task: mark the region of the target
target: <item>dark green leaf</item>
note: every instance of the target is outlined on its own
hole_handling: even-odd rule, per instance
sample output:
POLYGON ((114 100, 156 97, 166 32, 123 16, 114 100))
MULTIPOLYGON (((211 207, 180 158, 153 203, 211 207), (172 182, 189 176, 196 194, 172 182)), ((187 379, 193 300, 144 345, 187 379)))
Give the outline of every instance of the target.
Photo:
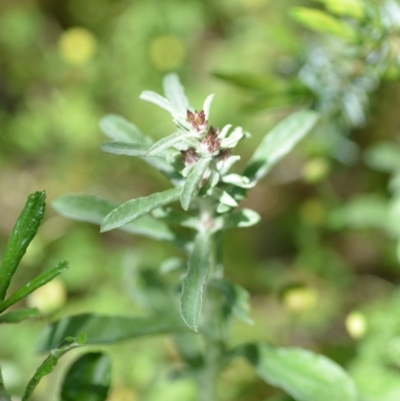
POLYGON ((46 351, 53 348, 64 338, 68 336, 73 336, 81 332, 85 332, 87 337, 86 344, 104 344, 113 343, 124 340, 137 337, 157 334, 176 333, 184 331, 185 327, 181 322, 171 317, 163 315, 144 317, 105 316, 90 314, 83 314, 64 318, 47 326, 40 336, 38 348, 39 352, 46 351))
POLYGON ((191 329, 197 332, 202 309, 203 293, 211 263, 210 257, 211 251, 211 246, 210 233, 206 232, 198 234, 195 239, 194 246, 189 258, 188 265, 188 270, 186 275, 183 280, 182 291, 180 300, 181 306, 181 314, 184 321, 191 329))
POLYGON ((145 156, 149 148, 149 144, 135 143, 130 143, 114 141, 112 142, 105 142, 99 147, 105 152, 119 155, 138 156, 145 156))
POLYGON ((266 135, 248 163, 244 173, 244 175, 253 180, 258 180, 262 178, 268 173, 272 166, 289 153, 298 142, 313 128, 316 123, 318 118, 318 113, 311 111, 303 110, 292 115, 283 120, 266 135))
POLYGON ((120 142, 142 143, 150 145, 153 143, 153 140, 149 137, 141 133, 139 129, 133 124, 122 117, 114 114, 110 114, 103 117, 100 121, 100 127, 104 134, 108 136, 112 140, 120 142))
POLYGON ((9 395, 6 390, 2 376, 2 373, 0 368, 0 401, 11 401, 11 399, 9 395))
POLYGON ((199 189, 199 185, 204 175, 204 174, 212 159, 210 158, 201 158, 193 167, 185 181, 180 197, 182 207, 184 210, 188 210, 193 199, 196 195, 199 189))
POLYGON ((44 214, 45 208, 45 192, 36 192, 28 196, 26 204, 15 225, 8 243, 3 261, 0 267, 0 300, 4 299, 12 277, 15 272, 20 261, 25 253, 28 246, 36 234, 44 214))
POLYGON ((39 318, 41 316, 40 315, 39 311, 35 308, 27 308, 25 309, 21 309, 3 314, 0 317, 0 323, 18 323, 24 320, 29 319, 39 318))
POLYGON ((58 361, 64 354, 73 349, 85 345, 86 338, 84 333, 80 333, 79 337, 75 338, 70 337, 65 339, 60 347, 53 349, 48 357, 37 370, 32 378, 29 382, 26 388, 23 396, 21 401, 27 401, 31 396, 34 390, 42 378, 52 372, 58 361))
POLYGON ((118 207, 106 216, 101 226, 101 232, 105 232, 125 225, 157 208, 173 202, 179 199, 180 192, 180 188, 173 188, 168 190, 150 195, 149 196, 131 200, 118 207))
MULTIPOLYGON (((56 199, 52 205, 57 212, 66 217, 76 220, 101 225, 105 217, 112 211, 118 207, 116 203, 89 195, 65 195, 56 199)), ((175 241, 176 237, 174 233, 168 226, 168 225, 149 216, 143 216, 137 220, 119 228, 123 231, 133 234, 137 234, 160 240, 175 241)))
POLYGON ((296 348, 282 348, 269 345, 265 343, 246 345, 237 351, 243 354, 254 366, 259 376, 268 383, 274 386, 280 387, 293 397, 296 401, 320 401, 324 400, 335 401, 357 401, 358 399, 356 388, 351 378, 339 365, 327 358, 304 349, 296 348))
POLYGON ((87 353, 79 357, 70 367, 63 381, 61 393, 61 401, 106 401, 110 386, 111 378, 111 362, 108 356, 100 352, 87 353))
POLYGON ((0 303, 0 313, 6 309, 10 306, 22 299, 26 297, 34 291, 42 286, 63 272, 68 268, 68 263, 65 261, 57 263, 58 264, 45 270, 32 280, 19 289, 10 296, 5 300, 0 303))

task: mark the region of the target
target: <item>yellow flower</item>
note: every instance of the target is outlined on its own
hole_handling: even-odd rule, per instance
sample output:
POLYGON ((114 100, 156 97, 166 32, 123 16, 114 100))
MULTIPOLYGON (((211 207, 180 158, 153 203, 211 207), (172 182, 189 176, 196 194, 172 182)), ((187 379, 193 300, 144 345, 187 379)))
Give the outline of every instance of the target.
POLYGON ((78 27, 67 29, 60 37, 58 46, 61 58, 66 62, 73 65, 84 65, 92 58, 96 50, 96 39, 92 33, 86 29, 78 27))

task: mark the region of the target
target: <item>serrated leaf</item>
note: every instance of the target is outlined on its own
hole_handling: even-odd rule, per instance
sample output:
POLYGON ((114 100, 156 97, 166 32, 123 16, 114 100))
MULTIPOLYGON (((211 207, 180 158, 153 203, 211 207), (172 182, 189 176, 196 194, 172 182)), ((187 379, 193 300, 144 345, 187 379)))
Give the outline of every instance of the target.
POLYGON ((221 218, 223 218, 223 222, 222 229, 237 228, 241 228, 250 227, 254 225, 258 224, 262 217, 256 212, 250 209, 242 209, 242 210, 228 214, 223 215, 221 218))
POLYGON ((119 155, 136 156, 145 156, 150 147, 150 144, 136 143, 130 143, 114 141, 112 142, 105 142, 100 145, 101 150, 105 152, 119 155))
MULTIPOLYGON (((13 311, 0 315, 0 323, 7 323, 5 324, 14 323, 18 323, 24 320, 31 319, 35 319, 40 317, 40 314, 37 308, 25 308, 24 309, 20 309, 15 311, 13 311)), ((1 396, 0 399, 1 401, 1 396)))
POLYGON ((190 107, 188 100, 185 95, 183 86, 181 84, 178 75, 174 73, 170 73, 165 76, 163 80, 163 86, 164 92, 167 98, 176 111, 186 116, 187 111, 190 107))
POLYGON ((86 338, 84 333, 80 333, 80 335, 76 338, 67 338, 63 341, 62 345, 55 349, 53 349, 48 357, 37 370, 32 378, 29 382, 26 388, 23 396, 21 401, 27 401, 31 396, 34 390, 39 383, 42 378, 52 372, 52 371, 57 364, 59 358, 61 358, 64 354, 73 349, 85 345, 86 338))
POLYGON ((180 193, 180 188, 173 188, 168 190, 150 195, 149 196, 131 200, 123 204, 115 209, 106 216, 101 226, 101 232, 105 232, 125 225, 136 219, 137 219, 155 209, 178 200, 180 193))
POLYGON ((181 311, 182 318, 189 328, 197 332, 201 315, 203 297, 203 293, 211 263, 210 259, 211 247, 210 232, 204 232, 198 234, 195 239, 193 249, 190 255, 188 263, 188 270, 186 275, 183 280, 182 287, 182 291, 180 299, 181 311))
POLYGON ((0 369, 0 400, 3 401, 11 401, 11 399, 9 395, 6 390, 2 375, 1 368, 0 369))
POLYGON ((140 96, 140 99, 153 103, 169 112, 170 113, 175 115, 176 111, 169 101, 167 99, 152 91, 143 91, 140 96))
POLYGON ((298 348, 286 348, 276 347, 263 343, 247 345, 240 350, 249 361, 255 368, 259 376, 269 384, 282 388, 297 401, 319 401, 323 400, 336 401, 358 401, 358 396, 355 386, 349 375, 345 372, 343 368, 324 356, 316 354, 307 350, 298 348))
POLYGON ((255 180, 259 180, 265 176, 275 164, 291 151, 296 144, 314 127, 318 119, 318 115, 315 111, 302 110, 288 117, 282 121, 269 132, 264 138, 249 161, 243 175, 247 176, 251 181, 255 180))
POLYGON ((65 260, 47 269, 42 272, 36 277, 16 291, 5 300, 0 303, 0 312, 4 311, 10 306, 14 304, 22 299, 26 297, 34 291, 44 285, 63 272, 68 268, 68 264, 65 260))
POLYGON ((113 114, 108 114, 101 119, 99 124, 101 129, 104 134, 114 141, 123 142, 140 143, 144 143, 150 145, 153 143, 153 140, 149 137, 145 135, 133 124, 124 118, 120 116, 113 114))
POLYGON ((200 158, 193 167, 186 179, 180 195, 180 199, 183 210, 188 210, 193 199, 197 194, 199 190, 199 185, 212 159, 210 158, 200 158))
POLYGON ((186 131, 179 131, 177 132, 172 134, 168 136, 163 138, 155 143, 155 144, 151 146, 147 153, 147 156, 154 156, 173 146, 179 142, 181 142, 186 138, 190 136, 190 135, 191 134, 186 131))
MULTIPOLYGON (((90 195, 81 195, 64 195, 56 199, 52 204, 53 208, 59 213, 64 216, 78 221, 82 221, 100 225, 108 214, 119 206, 115 203, 90 195)), ((176 241, 176 235, 168 226, 168 225, 149 216, 142 216, 142 217, 118 229, 129 233, 141 235, 151 238, 168 241, 176 241)))
POLYGON ((291 10, 291 15, 298 21, 307 27, 315 31, 329 34, 348 40, 352 41, 356 39, 357 35, 354 29, 349 25, 324 12, 319 10, 301 7, 296 7, 291 10))
POLYGON ((110 357, 100 352, 91 352, 80 356, 70 367, 63 381, 61 392, 61 401, 75 401, 79 400, 92 401, 106 401, 111 383, 111 362, 110 357))
POLYGON ((11 235, 5 252, 4 258, 0 266, 0 300, 4 299, 12 277, 14 274, 28 246, 36 234, 45 212, 45 200, 46 196, 44 191, 42 192, 36 192, 30 195, 27 200, 23 210, 18 218, 11 235))
POLYGON ((56 346, 67 336, 74 336, 81 332, 85 332, 86 336, 86 343, 90 345, 114 343, 132 338, 151 335, 173 333, 185 331, 185 326, 178 319, 168 316, 164 314, 144 317, 126 316, 105 316, 93 314, 82 314, 63 318, 47 326, 40 335, 38 341, 38 352, 48 351, 56 346))

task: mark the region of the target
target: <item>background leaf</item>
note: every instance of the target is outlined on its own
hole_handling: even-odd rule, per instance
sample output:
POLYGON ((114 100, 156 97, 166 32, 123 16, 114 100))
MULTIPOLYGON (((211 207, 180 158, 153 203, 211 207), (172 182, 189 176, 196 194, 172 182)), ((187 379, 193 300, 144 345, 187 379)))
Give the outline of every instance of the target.
POLYGON ((70 366, 62 384, 61 395, 61 401, 75 401, 79 400, 90 401, 106 401, 111 381, 111 362, 108 356, 100 352, 94 352, 92 353, 87 353, 81 356, 70 366))
POLYGON ((86 336, 86 343, 90 345, 97 344, 104 344, 113 343, 131 338, 150 335, 171 333, 184 331, 186 327, 177 319, 169 316, 159 315, 144 317, 112 316, 106 316, 91 314, 83 314, 64 318, 49 325, 45 329, 40 335, 38 345, 38 351, 43 352, 51 349, 62 341, 66 336, 73 336, 81 332, 85 332, 86 336))
POLYGON ((258 375, 268 383, 283 389, 297 401, 319 401, 323 400, 336 401, 357 401, 358 399, 356 388, 350 376, 336 363, 325 357, 300 348, 284 348, 276 347, 263 343, 247 345, 240 350, 254 366, 258 375))
POLYGON ((45 192, 35 192, 29 196, 25 205, 14 227, 8 243, 2 264, 0 266, 0 300, 4 299, 12 277, 16 270, 20 261, 25 253, 28 246, 36 234, 45 212, 45 192))
POLYGON ((24 308, 26 309, 21 309, 14 311, 13 311, 0 315, 0 323, 18 323, 24 320, 29 319, 37 318, 41 317, 39 311, 35 308, 24 308))
POLYGON ((0 367, 0 400, 3 401, 11 401, 11 399, 9 395, 6 390, 3 379, 1 369, 0 367))

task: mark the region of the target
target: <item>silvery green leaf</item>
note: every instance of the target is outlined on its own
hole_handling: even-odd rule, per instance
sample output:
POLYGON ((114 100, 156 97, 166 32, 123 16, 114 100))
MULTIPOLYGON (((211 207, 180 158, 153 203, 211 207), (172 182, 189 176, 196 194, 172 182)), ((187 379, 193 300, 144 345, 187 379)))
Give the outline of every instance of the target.
POLYGON ((358 396, 356 388, 353 381, 343 368, 331 360, 325 357, 301 348, 285 348, 277 347, 264 343, 246 345, 238 348, 237 354, 243 354, 255 368, 258 375, 269 384, 283 389, 297 401, 320 401, 324 400, 335 401, 358 401, 358 396))
POLYGON ((130 200, 119 206, 106 216, 101 226, 101 232, 105 232, 117 228, 121 227, 131 222, 148 213, 154 209, 173 202, 179 199, 181 188, 173 188, 162 192, 157 193, 144 197, 130 200))
POLYGON ((158 94, 152 91, 143 91, 140 96, 140 99, 153 103, 166 110, 167 111, 172 114, 176 114, 177 110, 171 105, 170 101, 158 94))
POLYGON ((212 159, 213 158, 200 158, 193 167, 193 168, 188 175, 185 181, 180 197, 182 207, 184 210, 188 210, 193 199, 197 194, 199 189, 199 185, 212 159))
POLYGON ((183 86, 181 84, 178 75, 174 73, 170 73, 165 76, 163 80, 163 87, 165 95, 170 102, 170 103, 174 108, 178 112, 183 115, 186 115, 187 111, 190 107, 188 100, 185 95, 183 86))
POLYGON ((243 188, 250 188, 255 187, 256 183, 255 181, 251 182, 248 177, 239 175, 240 174, 230 174, 222 177, 222 181, 225 183, 234 185, 243 188))
POLYGON ((180 300, 181 306, 181 314, 184 321, 191 329, 197 332, 201 315, 202 304, 203 300, 203 293, 211 263, 210 259, 211 249, 210 232, 200 232, 195 239, 193 249, 189 257, 187 273, 183 280, 182 287, 182 291, 180 300))
POLYGON ((217 168, 222 176, 226 174, 230 169, 233 165, 235 163, 239 160, 240 160, 240 156, 238 155, 231 155, 233 156, 229 156, 226 160, 221 160, 217 162, 217 168))
POLYGON ((127 120, 120 116, 112 114, 108 114, 100 120, 100 128, 106 136, 115 141, 124 142, 137 143, 135 142, 144 143, 151 145, 154 141, 149 137, 145 135, 133 124, 127 120))
POLYGON ((229 212, 232 208, 223 203, 219 203, 219 204, 216 209, 217 213, 223 214, 229 212))
POLYGON ((199 192, 200 196, 204 196, 205 195, 213 188, 219 183, 220 178, 220 174, 216 171, 212 169, 208 178, 206 182, 201 188, 199 192))
POLYGON ((129 143, 123 142, 114 141, 110 142, 105 142, 100 145, 100 148, 105 152, 111 153, 119 155, 138 156, 145 156, 150 146, 149 144, 139 143, 129 143))
POLYGON ((225 191, 217 187, 213 187, 209 192, 209 195, 218 200, 222 203, 230 207, 234 207, 238 206, 238 204, 234 198, 225 191))
POLYGON ((228 125, 225 125, 218 135, 218 137, 220 140, 224 139, 227 135, 229 131, 232 126, 231 124, 226 124, 228 125))
POLYGON ((313 128, 317 121, 318 115, 315 111, 303 110, 292 115, 283 120, 266 135, 248 163, 244 173, 251 180, 259 180, 265 176, 276 163, 292 150, 295 145, 313 128))
POLYGON ((205 116, 206 121, 210 120, 209 119, 210 111, 211 104, 215 95, 214 94, 210 94, 205 100, 203 105, 203 109, 205 116))
POLYGON ((171 208, 164 209, 164 208, 153 209, 152 213, 153 217, 159 221, 164 221, 170 224, 174 224, 193 229, 197 230, 199 226, 199 223, 197 218, 190 215, 179 210, 175 210, 171 208))
POLYGON ((250 227, 254 225, 258 224, 261 219, 260 215, 256 212, 250 209, 242 209, 242 210, 219 217, 223 219, 223 224, 222 228, 224 229, 237 228, 241 228, 250 227))
POLYGON ((151 146, 147 153, 147 156, 154 156, 182 141, 186 138, 190 136, 191 134, 186 131, 179 131, 177 132, 172 134, 168 136, 161 139, 151 146))
POLYGON ((173 258, 169 258, 162 262, 160 266, 160 273, 165 274, 167 274, 173 271, 180 270, 184 270, 182 269, 186 268, 186 263, 183 259, 175 257, 171 257, 173 258))
POLYGON ((229 136, 221 140, 221 148, 226 149, 235 147, 239 141, 243 138, 244 134, 242 127, 236 127, 229 136))

